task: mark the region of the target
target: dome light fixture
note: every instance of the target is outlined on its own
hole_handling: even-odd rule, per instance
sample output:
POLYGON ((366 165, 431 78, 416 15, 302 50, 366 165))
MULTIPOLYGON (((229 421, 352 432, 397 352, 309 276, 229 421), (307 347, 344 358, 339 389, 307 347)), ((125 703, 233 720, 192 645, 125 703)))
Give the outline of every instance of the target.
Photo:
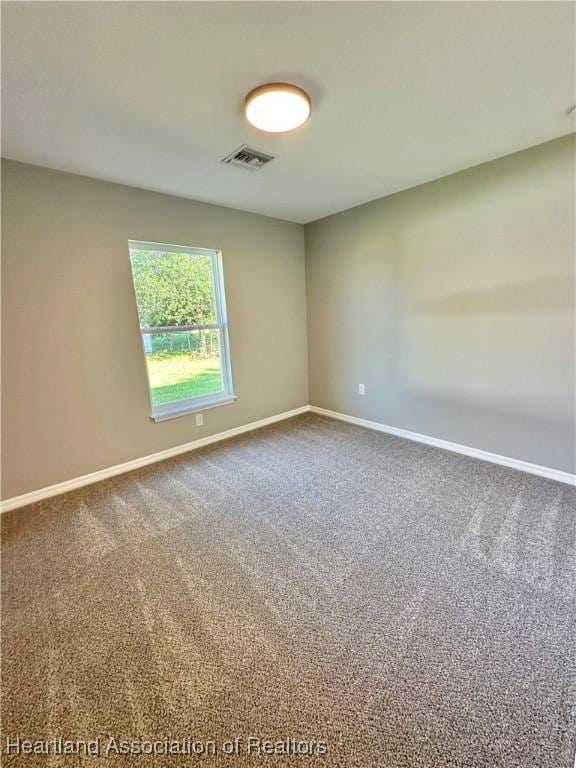
POLYGON ((308 119, 311 112, 311 100, 306 92, 295 86, 283 83, 269 83, 256 88, 249 93, 245 101, 245 112, 247 120, 255 127, 263 131, 275 133, 291 131, 304 124, 308 119))

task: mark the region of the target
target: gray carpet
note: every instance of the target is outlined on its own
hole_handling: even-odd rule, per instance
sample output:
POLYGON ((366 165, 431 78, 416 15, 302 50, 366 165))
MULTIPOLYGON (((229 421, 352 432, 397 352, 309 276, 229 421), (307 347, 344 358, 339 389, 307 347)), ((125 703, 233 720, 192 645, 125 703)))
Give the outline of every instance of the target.
POLYGON ((576 702, 575 694, 576 498, 572 487, 309 414, 205 449, 3 515, 3 737, 99 739, 100 756, 3 756, 5 766, 256 766, 314 766, 380 768, 572 768, 574 761, 576 702), (142 740, 189 739, 205 743, 206 756, 117 756, 110 738, 142 740), (238 758, 223 755, 223 741, 242 737, 238 758), (272 740, 275 755, 260 741, 247 753, 249 737, 272 740))

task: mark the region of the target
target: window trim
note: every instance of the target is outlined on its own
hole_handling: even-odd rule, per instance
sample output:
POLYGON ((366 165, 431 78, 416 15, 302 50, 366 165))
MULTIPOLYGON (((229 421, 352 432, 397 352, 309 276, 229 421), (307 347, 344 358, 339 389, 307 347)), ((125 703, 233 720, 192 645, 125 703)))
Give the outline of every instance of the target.
POLYGON ((150 415, 151 420, 157 423, 208 410, 218 407, 234 403, 237 399, 237 395, 222 395, 222 393, 218 393, 218 397, 207 398, 201 403, 196 403, 196 398, 192 399, 193 405, 187 404, 192 401, 180 401, 170 404, 174 407, 162 412, 155 412, 150 415))
POLYGON ((138 324, 144 359, 151 410, 150 419, 156 422, 163 421, 235 402, 237 397, 234 393, 228 327, 228 323, 224 281, 222 252, 219 250, 135 240, 130 239, 128 243, 130 256, 132 250, 147 250, 165 253, 187 253, 193 256, 210 256, 212 270, 216 323, 194 325, 142 328, 138 317, 138 324), (218 330, 222 380, 222 390, 218 392, 154 406, 150 379, 146 357, 144 334, 172 333, 202 330, 218 330))

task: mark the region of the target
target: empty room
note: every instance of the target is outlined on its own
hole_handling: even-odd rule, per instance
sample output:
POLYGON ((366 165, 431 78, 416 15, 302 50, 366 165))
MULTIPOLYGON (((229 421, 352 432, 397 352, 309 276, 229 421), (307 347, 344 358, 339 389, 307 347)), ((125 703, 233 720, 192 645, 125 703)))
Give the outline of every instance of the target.
POLYGON ((576 66, 574 2, 287 2, 31 1, 2 1, 2 367, 1 474, 2 608, 1 763, 12 768, 576 768, 576 66))

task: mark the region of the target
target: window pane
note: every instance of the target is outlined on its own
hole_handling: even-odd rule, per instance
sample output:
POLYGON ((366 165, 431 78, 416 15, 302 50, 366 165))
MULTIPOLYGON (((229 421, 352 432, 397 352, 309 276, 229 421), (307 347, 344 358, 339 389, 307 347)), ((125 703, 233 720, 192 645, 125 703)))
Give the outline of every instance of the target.
POLYGON ((141 328, 169 326, 203 325, 217 323, 211 257, 207 255, 184 253, 174 253, 139 249, 130 246, 130 255, 141 328))
POLYGON ((153 406, 185 400, 195 397, 219 393, 223 391, 222 367, 219 345, 219 330, 204 330, 200 331, 153 334, 143 333, 153 406))

